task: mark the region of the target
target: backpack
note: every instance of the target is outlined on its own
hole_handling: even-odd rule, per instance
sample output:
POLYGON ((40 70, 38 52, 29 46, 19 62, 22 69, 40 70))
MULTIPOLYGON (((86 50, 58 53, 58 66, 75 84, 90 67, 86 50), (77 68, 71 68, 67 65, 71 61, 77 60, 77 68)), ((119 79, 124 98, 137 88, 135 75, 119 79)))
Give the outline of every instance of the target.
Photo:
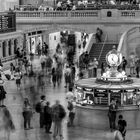
POLYGON ((39 113, 41 112, 41 102, 38 102, 35 107, 36 112, 39 113))
POLYGON ((73 104, 70 102, 68 102, 68 107, 66 108, 70 111, 73 110, 73 104))
POLYGON ((59 118, 62 119, 66 116, 66 113, 64 109, 60 104, 59 107, 59 118))

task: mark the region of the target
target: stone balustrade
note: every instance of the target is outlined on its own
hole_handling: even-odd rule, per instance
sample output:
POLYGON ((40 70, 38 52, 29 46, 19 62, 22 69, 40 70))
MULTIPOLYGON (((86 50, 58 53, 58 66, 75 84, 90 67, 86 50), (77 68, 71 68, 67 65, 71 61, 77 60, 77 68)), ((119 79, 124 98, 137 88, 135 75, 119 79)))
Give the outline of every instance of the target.
POLYGON ((90 18, 88 17, 93 17, 101 19, 106 17, 110 18, 114 18, 114 17, 118 19, 119 18, 130 18, 128 17, 133 18, 131 17, 135 18, 139 18, 140 12, 139 10, 120 10, 114 9, 116 10, 112 9, 104 9, 100 10, 88 10, 72 11, 16 11, 16 14, 17 18, 49 18, 47 17, 52 18, 57 18, 55 17, 61 18, 59 17, 66 18, 80 18, 84 17, 85 19, 85 17, 90 18))

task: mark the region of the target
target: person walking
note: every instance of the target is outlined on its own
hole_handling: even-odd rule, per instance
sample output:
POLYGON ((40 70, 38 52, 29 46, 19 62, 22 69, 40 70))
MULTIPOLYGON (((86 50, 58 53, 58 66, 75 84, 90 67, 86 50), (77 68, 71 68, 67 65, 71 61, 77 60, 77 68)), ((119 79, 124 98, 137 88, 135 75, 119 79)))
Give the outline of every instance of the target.
POLYGON ((52 114, 53 128, 53 137, 56 138, 56 136, 60 136, 60 140, 61 139, 65 138, 63 136, 62 128, 62 124, 63 120, 66 115, 66 113, 64 107, 61 105, 59 100, 56 100, 56 102, 52 107, 52 114))
POLYGON ((54 66, 52 69, 52 78, 53 86, 55 89, 57 77, 56 68, 54 66))
POLYGON ((76 109, 75 111, 76 101, 76 97, 74 97, 74 99, 68 102, 68 107, 67 107, 69 111, 69 119, 68 126, 74 126, 74 121, 75 115, 76 109))
POLYGON ((32 129, 31 124, 32 112, 32 108, 28 99, 29 98, 25 98, 24 102, 23 111, 24 125, 24 129, 27 130, 32 129))
POLYGON ((16 79, 17 90, 20 89, 21 81, 22 75, 18 67, 17 69, 14 76, 16 79))
POLYGON ((127 122, 124 120, 122 115, 119 115, 118 126, 118 128, 121 133, 123 137, 123 140, 125 140, 126 130, 127 122))
POLYGON ((51 129, 52 121, 52 110, 50 106, 50 102, 47 102, 45 107, 44 110, 44 117, 45 125, 46 133, 53 133, 49 130, 51 129))
POLYGON ((45 65, 46 59, 46 55, 45 57, 44 52, 40 57, 40 61, 42 70, 44 72, 45 65))
POLYGON ((108 113, 109 121, 111 132, 116 129, 115 120, 116 122, 116 116, 117 108, 118 108, 116 104, 116 102, 113 98, 110 104, 108 113))

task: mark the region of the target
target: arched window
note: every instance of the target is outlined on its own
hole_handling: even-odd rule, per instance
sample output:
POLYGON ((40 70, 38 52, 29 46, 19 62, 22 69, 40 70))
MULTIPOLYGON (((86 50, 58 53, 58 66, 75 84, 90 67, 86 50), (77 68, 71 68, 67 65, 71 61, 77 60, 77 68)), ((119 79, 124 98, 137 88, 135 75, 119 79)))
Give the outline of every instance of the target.
POLYGON ((11 40, 9 40, 8 43, 8 52, 9 56, 12 54, 11 51, 12 53, 11 48, 11 40))
POLYGON ((6 57, 6 44, 5 40, 2 44, 2 51, 3 57, 6 57))

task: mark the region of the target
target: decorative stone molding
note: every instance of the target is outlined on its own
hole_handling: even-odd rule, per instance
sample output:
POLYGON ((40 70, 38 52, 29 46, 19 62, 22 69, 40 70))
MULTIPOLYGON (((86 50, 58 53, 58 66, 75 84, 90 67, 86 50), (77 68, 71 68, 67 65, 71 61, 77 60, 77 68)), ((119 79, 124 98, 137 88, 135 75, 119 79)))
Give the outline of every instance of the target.
POLYGON ((89 32, 82 28, 76 28, 71 25, 70 27, 70 25, 64 26, 57 24, 51 24, 53 25, 45 26, 39 26, 31 28, 28 29, 24 31, 26 33, 33 32, 41 30, 42 31, 47 31, 48 33, 52 33, 56 31, 61 31, 65 30, 74 31, 84 32, 88 33, 89 32))

